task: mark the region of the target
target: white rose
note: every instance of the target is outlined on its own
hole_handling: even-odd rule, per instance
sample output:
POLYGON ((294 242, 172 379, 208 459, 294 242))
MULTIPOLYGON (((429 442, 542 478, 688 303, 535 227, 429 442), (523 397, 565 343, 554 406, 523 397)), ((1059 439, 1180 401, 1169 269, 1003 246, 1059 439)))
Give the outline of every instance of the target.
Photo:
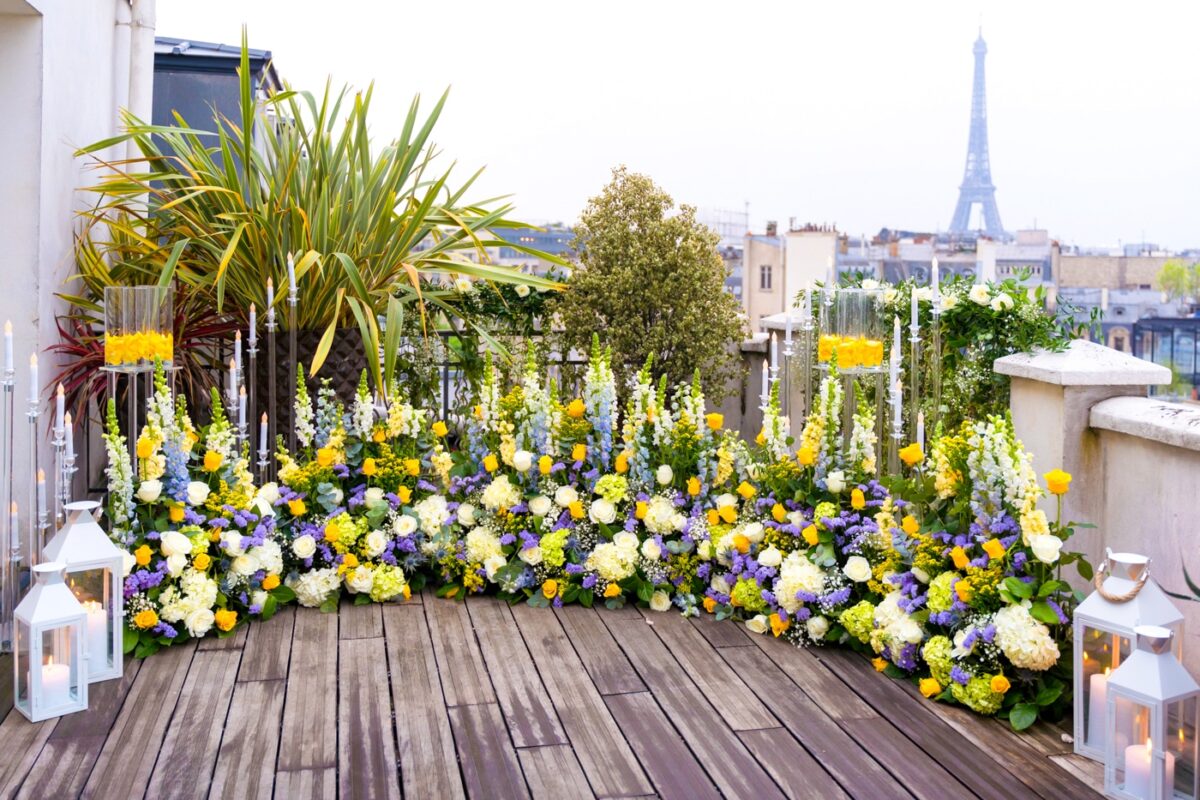
POLYGON ((316 548, 315 538, 307 533, 296 538, 292 543, 292 550, 295 556, 301 559, 308 559, 314 555, 316 548))
POLYGON ((533 464, 533 454, 525 450, 517 450, 513 456, 513 467, 519 472, 524 473, 529 471, 533 464))
POLYGON ((737 502, 737 498, 731 493, 723 493, 714 499, 715 506, 719 509, 726 506, 736 506, 737 502))
POLYGON ((132 553, 126 551, 122 551, 123 563, 123 577, 127 577, 129 575, 136 564, 136 560, 132 553))
POLYGON ((717 593, 726 595, 730 594, 730 586, 723 575, 719 575, 712 578, 710 582, 710 588, 717 593))
POLYGON ((872 571, 869 563, 865 557, 855 555, 849 558, 843 568, 844 574, 851 580, 855 582, 863 582, 867 580, 871 577, 872 571))
POLYGON ((380 530, 370 530, 364 538, 363 545, 365 554, 370 558, 376 558, 382 554, 386 548, 388 541, 388 537, 380 530))
POLYGON ((844 473, 840 470, 836 470, 828 473, 826 476, 826 487, 828 491, 834 494, 840 494, 846 487, 846 483, 844 473))
POLYGON ((142 482, 139 486, 136 495, 141 502, 148 503, 153 503, 160 497, 163 486, 162 482, 158 480, 148 480, 142 482))
POLYGON ((637 535, 632 532, 622 530, 613 537, 612 543, 619 549, 632 552, 636 552, 639 545, 639 541, 637 535))
POLYGON ((662 549, 655 539, 649 538, 642 543, 640 550, 643 557, 649 560, 653 561, 660 560, 662 553, 662 549))
POLYGON ((861 288, 865 290, 874 290, 879 288, 880 284, 878 280, 872 279, 863 279, 861 284, 861 288))
POLYGON ((816 641, 822 640, 828 631, 829 627, 829 621, 823 616, 818 615, 809 618, 806 622, 806 626, 809 637, 816 641))
POLYGON ((192 545, 191 540, 183 534, 176 531, 167 531, 161 534, 160 543, 160 548, 163 555, 169 557, 176 554, 180 554, 186 556, 191 553, 192 545))
POLYGON ((528 502, 529 511, 536 516, 543 517, 547 515, 552 509, 552 502, 549 497, 542 495, 537 495, 528 502))
POLYGON ((916 579, 919 582, 923 584, 928 584, 930 579, 929 575, 923 569, 914 566, 911 570, 912 574, 916 579))
POLYGON ((493 579, 497 571, 505 566, 507 562, 502 555, 490 555, 482 563, 488 578, 493 579))
POLYGON ((259 569, 259 562, 257 558, 248 553, 235 557, 230 566, 231 571, 236 574, 245 577, 252 575, 259 569))
POLYGON ((889 306, 894 305, 898 297, 898 291, 894 288, 888 288, 884 293, 884 303, 889 306))
POLYGON ((228 555, 233 556, 241 555, 244 551, 242 544, 242 537, 239 531, 234 530, 230 531, 225 531, 222 535, 220 543, 222 548, 228 555))
POLYGON ((261 517, 274 516, 275 512, 274 507, 265 500, 261 498, 256 498, 253 505, 261 517))
POLYGON ((258 499, 272 505, 280 498, 278 484, 274 482, 268 482, 259 488, 257 495, 258 499))
POLYGON ((543 553, 539 545, 534 547, 520 550, 518 556, 522 561, 531 566, 536 566, 542 562, 543 558, 543 553))
POLYGON ((261 609, 265 604, 269 595, 266 591, 259 590, 254 592, 250 596, 250 605, 259 607, 261 609))
POLYGON ((990 294, 987 286, 983 284, 974 284, 969 292, 968 297, 971 301, 979 305, 988 305, 990 298, 990 294))
POLYGON ((772 545, 759 553, 757 557, 757 561, 761 566, 770 567, 778 567, 782 562, 782 552, 772 545))
POLYGON ((786 517, 789 523, 790 524, 799 528, 803 528, 807 521, 802 511, 796 511, 792 511, 787 513, 786 517))
POLYGON ((188 613, 184 621, 185 626, 191 636, 198 638, 203 636, 212 628, 214 621, 214 614, 209 608, 197 608, 188 613))
POLYGON ((603 498, 599 498, 591 503, 589 510, 589 516, 592 521, 601 524, 609 524, 613 523, 616 517, 616 509, 613 503, 603 498))
POLYGON ((663 464, 658 467, 655 474, 658 484, 664 486, 671 484, 673 477, 673 470, 669 465, 663 464))
POLYGON ((393 530, 396 535, 400 537, 406 537, 417 531, 418 523, 414 517, 407 515, 400 515, 393 521, 393 530))
POLYGON ((334 488, 331 494, 334 505, 341 505, 344 498, 344 492, 339 488, 334 488))
POLYGON ((1001 292, 991 302, 991 307, 993 311, 1000 312, 1012 309, 1014 305, 1014 301, 1007 293, 1001 292))
POLYGON ((475 524, 476 508, 470 503, 463 503, 458 506, 456 514, 459 523, 466 527, 471 527, 475 524))
POLYGON ((579 499, 578 493, 572 486, 562 486, 556 492, 554 496, 554 501, 560 508, 566 508, 579 499))
POLYGON ((518 284, 515 288, 515 292, 519 297, 523 298, 527 297, 530 293, 530 289, 528 285, 522 284, 518 284))
POLYGON ((465 277, 457 277, 454 282, 455 287, 458 292, 464 294, 471 292, 473 287, 470 279, 465 277))
POLYGON ((1058 561, 1063 543, 1061 539, 1051 534, 1038 534, 1030 537, 1030 546, 1035 557, 1040 561, 1047 564, 1052 564, 1058 561))
POLYGON ((753 522, 746 525, 743 529, 742 534, 752 543, 757 543, 761 541, 765 535, 763 523, 753 522))
POLYGON ((746 627, 753 632, 759 634, 764 634, 768 629, 768 617, 762 614, 759 614, 746 621, 746 627))
POLYGON ((957 296, 950 294, 942 295, 941 304, 942 311, 948 311, 958 306, 959 300, 957 296))
POLYGON ((379 487, 370 487, 363 494, 364 506, 368 509, 372 509, 386 502, 383 489, 379 487))
POLYGON ((714 543, 710 540, 700 541, 697 547, 697 554, 700 559, 706 561, 710 560, 716 555, 716 549, 714 543))
POLYGON ((210 494, 210 488, 206 483, 198 481, 193 481, 188 483, 187 488, 187 503, 192 506, 198 506, 204 503, 210 494))
POLYGON ((649 605, 652 610, 658 612, 665 612, 671 608, 671 599, 667 592, 660 590, 653 592, 649 605))
POLYGON ((369 593, 372 587, 374 577, 373 570, 369 567, 360 565, 348 573, 345 580, 347 587, 351 592, 358 593, 369 593))
POLYGON ((187 556, 181 553, 175 553, 167 557, 166 561, 169 574, 173 577, 177 577, 182 574, 188 563, 187 556))

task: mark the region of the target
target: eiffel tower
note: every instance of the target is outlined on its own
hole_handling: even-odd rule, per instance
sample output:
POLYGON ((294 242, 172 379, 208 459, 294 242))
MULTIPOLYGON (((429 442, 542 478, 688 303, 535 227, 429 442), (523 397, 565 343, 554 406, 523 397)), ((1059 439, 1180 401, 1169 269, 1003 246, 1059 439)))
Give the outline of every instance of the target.
POLYGON ((995 199, 995 191, 990 170, 987 128, 984 60, 988 50, 980 29, 979 37, 976 41, 973 49, 975 60, 970 130, 967 159, 959 197, 949 229, 951 233, 964 234, 968 232, 972 208, 976 203, 981 206, 984 231, 988 236, 997 239, 1006 239, 1007 235, 1003 228, 995 199))

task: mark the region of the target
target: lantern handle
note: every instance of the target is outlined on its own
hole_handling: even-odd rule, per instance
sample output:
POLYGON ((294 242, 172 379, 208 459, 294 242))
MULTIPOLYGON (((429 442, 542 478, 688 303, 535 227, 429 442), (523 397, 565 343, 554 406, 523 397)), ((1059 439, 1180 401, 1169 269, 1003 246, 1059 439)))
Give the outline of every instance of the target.
POLYGON ((1097 569, 1093 581, 1095 590, 1104 599, 1114 603, 1122 603, 1134 599, 1145 585, 1149 577, 1149 570, 1143 570, 1135 580, 1132 588, 1125 593, 1117 594, 1108 592, 1103 585, 1105 574, 1111 572, 1110 559, 1106 556, 1097 569))

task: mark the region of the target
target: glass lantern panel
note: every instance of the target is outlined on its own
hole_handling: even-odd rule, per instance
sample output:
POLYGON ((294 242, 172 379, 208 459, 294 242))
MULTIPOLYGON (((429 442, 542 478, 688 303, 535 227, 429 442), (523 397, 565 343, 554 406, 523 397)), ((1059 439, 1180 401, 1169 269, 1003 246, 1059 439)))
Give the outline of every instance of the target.
POLYGON ((1191 697, 1167 704, 1166 709, 1168 740, 1165 747, 1167 766, 1166 796, 1173 798, 1186 798, 1190 800, 1195 797, 1196 783, 1196 740, 1197 698, 1191 697))
POLYGON ((40 676, 42 708, 52 708, 78 701, 80 684, 78 626, 69 625, 44 629, 41 633, 42 646, 40 676))
POLYGON ((30 707, 31 688, 30 683, 30 668, 31 658, 30 647, 32 641, 29 626, 21 620, 17 620, 15 628, 14 655, 16 663, 15 676, 15 703, 28 712, 30 707))
POLYGON ((1114 754, 1113 760, 1116 786, 1126 793, 1138 798, 1151 796, 1151 740, 1150 736, 1151 708, 1124 697, 1115 697, 1115 724, 1112 730, 1107 732, 1115 737, 1115 745, 1110 745, 1114 754))
POLYGON ((110 667, 114 655, 112 651, 112 586, 111 571, 106 568, 95 568, 73 572, 68 575, 68 584, 87 614, 87 652, 90 662, 97 671, 110 667))
POLYGON ((1084 625, 1082 632, 1082 701, 1083 707, 1085 744, 1103 750, 1106 743, 1105 731, 1106 725, 1107 677, 1131 651, 1131 640, 1115 633, 1084 625))

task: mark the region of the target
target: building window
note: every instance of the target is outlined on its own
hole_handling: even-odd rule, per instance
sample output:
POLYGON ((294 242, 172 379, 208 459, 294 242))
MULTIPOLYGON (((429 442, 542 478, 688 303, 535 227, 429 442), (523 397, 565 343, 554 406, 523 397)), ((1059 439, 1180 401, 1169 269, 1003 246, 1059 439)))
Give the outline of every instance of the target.
POLYGON ((772 265, 760 265, 760 290, 769 291, 772 289, 772 265))

